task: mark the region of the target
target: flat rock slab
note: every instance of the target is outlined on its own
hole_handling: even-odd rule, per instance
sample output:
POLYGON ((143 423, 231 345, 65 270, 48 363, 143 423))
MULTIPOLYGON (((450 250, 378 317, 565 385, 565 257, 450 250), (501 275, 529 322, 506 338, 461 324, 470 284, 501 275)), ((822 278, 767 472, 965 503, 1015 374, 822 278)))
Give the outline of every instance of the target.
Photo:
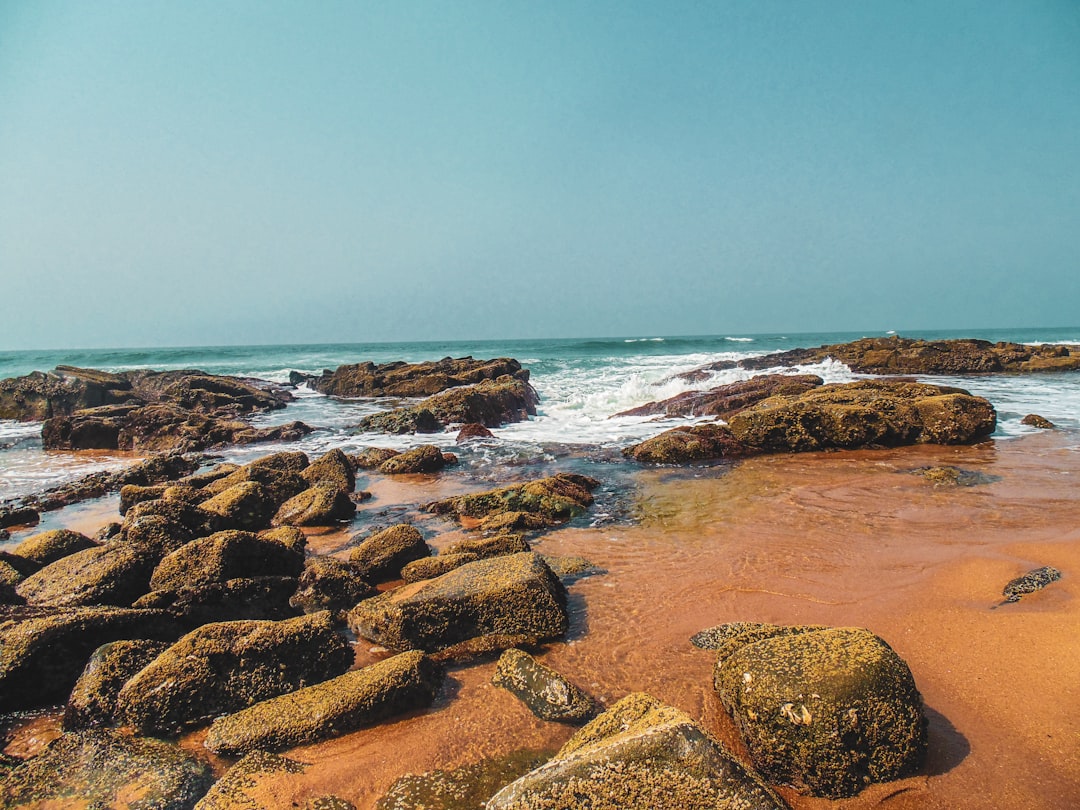
POLYGON ((0 806, 13 810, 20 808, 40 810, 53 807, 112 808, 127 810, 190 810, 213 783, 210 767, 176 746, 158 740, 130 737, 110 729, 67 733, 51 743, 45 751, 6 774, 0 789, 0 806))
POLYGON ((403 713, 430 706, 443 680, 443 670, 422 653, 413 650, 316 685, 258 703, 242 711, 218 719, 211 726, 205 742, 207 748, 219 754, 236 755, 258 750, 280 750, 343 734, 403 713))
POLYGON ((396 650, 420 649, 428 652, 449 651, 459 644, 469 654, 558 639, 565 634, 569 624, 565 590, 558 578, 536 553, 526 552, 468 563, 436 578, 407 585, 361 602, 349 613, 348 624, 355 634, 396 650))
POLYGON ((625 810, 629 808, 648 808, 652 810, 777 810, 787 807, 761 779, 741 765, 686 714, 638 692, 623 699, 572 736, 551 761, 500 790, 486 805, 487 810, 574 810, 587 807, 593 810, 625 810))

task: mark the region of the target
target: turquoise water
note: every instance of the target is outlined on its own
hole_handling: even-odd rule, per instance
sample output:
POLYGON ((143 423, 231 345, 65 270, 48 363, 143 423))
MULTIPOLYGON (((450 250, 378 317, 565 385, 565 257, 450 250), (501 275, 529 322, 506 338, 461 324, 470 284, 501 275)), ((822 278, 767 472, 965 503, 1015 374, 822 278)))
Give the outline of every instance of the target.
MULTIPOLYGON (((852 340, 872 333, 834 333, 691 336, 633 336, 622 338, 157 348, 0 352, 0 377, 11 377, 64 364, 109 370, 198 368, 211 373, 250 376, 286 383, 291 370, 315 373, 344 363, 435 360, 445 356, 514 357, 529 369, 542 401, 535 419, 498 430, 498 441, 457 449, 453 432, 434 436, 404 437, 361 433, 354 427, 364 415, 388 406, 385 402, 336 400, 300 388, 295 403, 284 410, 257 418, 260 425, 300 419, 318 430, 291 447, 317 453, 336 446, 348 451, 367 444, 401 448, 413 443, 433 441, 462 454, 464 465, 478 474, 506 464, 542 463, 574 453, 605 462, 617 459, 620 448, 672 426, 645 418, 611 418, 616 413, 692 389, 701 390, 752 375, 742 370, 716 372, 710 379, 694 384, 673 378, 674 374, 716 361, 852 340)), ((1080 373, 926 379, 958 385, 993 401, 999 412, 999 437, 1018 436, 1030 430, 1020 425, 1021 416, 1035 411, 1066 428, 1080 428, 1080 373)), ((39 442, 40 425, 0 421, 0 499, 26 494, 92 470, 120 466, 125 460, 107 457, 93 459, 62 453, 43 453, 39 442)), ((905 332, 903 336, 933 339, 973 337, 995 341, 1080 343, 1080 328, 905 332)), ((833 383, 855 379, 844 365, 829 361, 805 368, 833 383)), ((283 448, 264 445, 226 453, 237 460, 283 448)))

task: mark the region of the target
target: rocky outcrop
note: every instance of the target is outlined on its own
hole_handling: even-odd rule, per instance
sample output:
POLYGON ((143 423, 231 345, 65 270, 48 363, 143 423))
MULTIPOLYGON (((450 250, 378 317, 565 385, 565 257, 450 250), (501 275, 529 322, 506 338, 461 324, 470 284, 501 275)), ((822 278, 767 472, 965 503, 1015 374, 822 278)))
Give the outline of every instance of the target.
POLYGON ((141 808, 159 810, 190 810, 214 781, 209 767, 178 747, 158 740, 134 738, 113 730, 95 730, 66 733, 50 744, 41 754, 26 761, 6 775, 0 788, 0 805, 11 810, 52 807, 116 808, 141 808))
POLYGON ((1016 372, 1066 371, 1080 369, 1080 346, 1050 345, 1031 345, 970 339, 931 341, 895 337, 865 338, 847 343, 827 345, 744 359, 737 365, 749 369, 762 369, 811 364, 830 358, 840 361, 857 373, 896 375, 921 374, 942 374, 947 375, 1016 372))
POLYGON ((443 430, 447 425, 477 423, 490 427, 497 427, 503 424, 524 421, 531 415, 535 415, 538 396, 530 384, 519 378, 505 376, 494 380, 486 380, 479 384, 450 389, 412 406, 370 416, 361 421, 360 428, 398 434, 409 433, 429 433, 443 430))
POLYGON ((398 474, 435 472, 446 466, 448 454, 444 454, 435 445, 422 445, 389 458, 379 465, 378 471, 383 474, 398 474))
POLYGON ((715 423, 707 423, 694 426, 682 426, 672 429, 625 449, 623 454, 643 463, 670 464, 680 464, 722 458, 740 458, 755 454, 756 450, 741 443, 726 425, 715 423))
POLYGON ((399 451, 390 448, 366 447, 356 454, 349 456, 349 459, 355 469, 376 469, 387 460, 399 454, 399 451))
POLYGON ((1038 414, 1026 414, 1021 420, 1021 424, 1039 429, 1050 430, 1056 427, 1054 423, 1038 414))
POLYGON ((179 628, 173 618, 162 611, 103 608, 62 609, 19 608, 0 608, 0 712, 16 711, 61 702, 67 698, 93 651, 105 643, 126 639, 139 638, 171 641, 179 635, 179 628))
POLYGON ((325 394, 344 397, 427 397, 454 387, 477 384, 485 380, 493 380, 506 375, 527 382, 530 374, 515 360, 507 358, 475 360, 471 357, 453 359, 448 357, 438 361, 411 364, 400 361, 386 364, 365 363, 339 366, 333 373, 325 369, 320 377, 295 373, 289 376, 293 384, 305 383, 313 389, 325 394))
POLYGON ((123 685, 169 646, 167 642, 145 639, 109 642, 94 651, 71 692, 64 711, 63 726, 65 730, 71 730, 110 725, 114 719, 117 697, 123 685))
POLYGON ((349 626, 355 634, 398 651, 414 649, 440 653, 440 658, 466 656, 557 639, 565 634, 569 624, 565 588, 537 554, 522 553, 468 563, 437 578, 410 584, 360 602, 348 615, 349 626))
POLYGON ((324 612, 279 622, 243 621, 207 624, 181 638, 125 684, 118 697, 116 715, 142 734, 172 734, 225 713, 235 712, 260 701, 342 674, 352 665, 353 653, 347 641, 333 630, 330 614, 324 612))
POLYGON ((713 682, 722 702, 740 730, 756 768, 772 783, 789 784, 812 795, 839 798, 853 795, 872 783, 889 781, 914 774, 922 766, 927 744, 927 726, 922 701, 908 666, 882 639, 861 628, 779 628, 771 635, 761 629, 734 636, 720 649, 713 682))
POLYGON ((459 517, 482 518, 508 512, 526 512, 540 516, 551 525, 565 522, 583 513, 594 502, 591 493, 601 482, 586 476, 569 473, 559 473, 554 476, 525 483, 474 494, 459 496, 428 504, 425 508, 437 514, 451 514, 459 517))
POLYGON ((823 380, 815 375, 793 375, 773 374, 753 377, 749 379, 719 386, 706 391, 688 391, 665 400, 651 403, 618 413, 615 417, 634 416, 713 416, 724 419, 771 396, 780 395, 797 396, 823 384, 823 380))
POLYGON ((541 719, 572 724, 582 724, 589 721, 598 713, 599 707, 595 700, 560 674, 538 662, 529 654, 517 649, 508 649, 500 656, 492 682, 510 692, 527 706, 534 715, 541 719))
POLYGON ((429 706, 442 683, 442 669, 422 653, 414 651, 401 654, 364 668, 303 689, 258 703, 240 712, 218 719, 211 725, 205 744, 208 749, 220 754, 237 755, 261 749, 274 751, 309 743, 346 733, 400 714, 429 706))
POLYGON ((549 762, 500 790, 486 805, 488 810, 531 810, 535 808, 565 808, 588 807, 594 810, 623 810, 630 807, 657 810, 781 810, 787 806, 756 775, 742 767, 732 755, 684 713, 639 692, 625 697, 575 734, 549 762))
POLYGON ((488 428, 481 424, 477 423, 470 423, 462 426, 457 435, 455 441, 458 444, 475 439, 481 439, 494 438, 494 434, 488 428))
POLYGON ((362 578, 372 582, 376 582, 399 578, 402 567, 415 560, 426 558, 431 553, 420 532, 413 526, 406 524, 400 524, 375 533, 367 538, 352 538, 361 542, 350 552, 349 562, 359 573, 362 578))

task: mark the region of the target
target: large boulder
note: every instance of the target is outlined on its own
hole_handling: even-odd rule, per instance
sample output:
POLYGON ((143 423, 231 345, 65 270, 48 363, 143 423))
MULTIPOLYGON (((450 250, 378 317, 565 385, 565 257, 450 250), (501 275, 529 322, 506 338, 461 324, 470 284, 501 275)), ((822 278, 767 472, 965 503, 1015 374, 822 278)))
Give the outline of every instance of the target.
POLYGON ((557 639, 565 635, 569 624, 565 589, 559 580, 536 553, 522 553, 468 563, 436 578, 406 585, 360 602, 348 615, 349 626, 355 634, 398 651, 414 649, 441 653, 440 658, 464 656, 557 639))
POLYGON ((778 395, 799 395, 823 384, 823 379, 815 375, 797 375, 773 374, 753 377, 749 379, 721 385, 706 391, 689 391, 658 402, 654 402, 618 413, 615 417, 660 415, 670 417, 701 416, 713 416, 724 419, 771 396, 778 395))
POLYGON ((97 546, 91 539, 77 532, 61 529, 44 532, 31 536, 9 552, 30 561, 38 566, 43 567, 73 553, 97 546))
POLYGON ((430 706, 442 682, 442 669, 423 653, 413 650, 310 687, 258 703, 242 711, 218 719, 211 726, 205 742, 206 748, 219 754, 238 755, 257 750, 280 750, 339 735, 402 713, 430 706))
POLYGON ((349 561, 363 579, 374 582, 399 578, 401 569, 410 562, 428 557, 431 552, 418 529, 408 524, 400 524, 377 532, 365 538, 354 537, 353 541, 360 540, 359 544, 350 551, 349 561))
POLYGON ((181 633, 174 619, 163 611, 102 608, 59 609, 10 608, 0 612, 0 712, 21 710, 65 701, 93 651, 105 643, 124 639, 143 638, 171 641, 181 633))
POLYGON ((200 504, 199 509, 218 517, 223 528, 257 531, 268 527, 275 510, 273 501, 269 500, 260 484, 250 481, 232 486, 200 504))
POLYGON ((6 775, 0 788, 0 806, 14 810, 21 807, 27 810, 58 807, 102 808, 126 808, 136 810, 190 810, 214 782, 210 767, 177 746, 157 740, 134 738, 114 730, 93 730, 66 733, 51 743, 41 754, 26 761, 6 775))
POLYGON ((150 578, 158 559, 156 554, 141 546, 136 546, 120 541, 114 541, 65 556, 28 577, 16 586, 16 592, 29 604, 59 606, 111 605, 127 607, 149 590, 150 578))
POLYGON ((280 620, 295 617, 299 613, 290 604, 290 599, 297 586, 297 578, 285 576, 256 576, 230 579, 171 590, 152 591, 135 602, 134 607, 165 609, 176 616, 184 630, 191 630, 202 625, 214 622, 249 620, 280 620))
POLYGON ((447 357, 439 361, 413 364, 398 362, 379 365, 370 362, 339 366, 335 372, 324 370, 320 376, 296 374, 290 378, 294 384, 306 383, 315 390, 325 394, 344 397, 415 397, 430 396, 452 387, 470 385, 508 375, 527 382, 530 374, 516 360, 505 358, 486 360, 475 360, 471 357, 456 359, 447 357))
POLYGON ((362 430, 377 430, 395 434, 436 432, 451 424, 479 423, 489 427, 497 427, 506 423, 523 421, 536 413, 538 395, 528 382, 511 376, 504 376, 494 380, 487 380, 475 385, 453 388, 428 398, 415 405, 365 417, 360 424, 362 430))
POLYGON ((354 657, 349 643, 334 631, 329 613, 324 612, 284 621, 241 621, 207 624, 181 638, 125 684, 117 700, 117 716, 143 734, 173 734, 224 713, 234 712, 258 702, 341 674, 350 668, 354 657))
POLYGON ((783 634, 736 634, 719 653, 714 675, 714 686, 742 734, 756 768, 773 783, 788 784, 816 796, 839 798, 853 795, 872 783, 889 781, 911 775, 921 767, 927 748, 927 726, 922 700, 908 666, 881 638, 862 628, 795 629, 783 634))
POLYGON ((71 730, 110 725, 114 719, 117 697, 123 684, 148 664, 169 646, 167 642, 149 639, 135 639, 110 642, 101 646, 94 651, 72 690, 66 705, 63 720, 64 730, 71 730))
POLYGON ((644 694, 637 693, 627 696, 572 736, 552 760, 500 790, 486 805, 487 810, 531 810, 542 807, 557 810, 586 807, 596 810, 623 810, 630 807, 657 810, 781 810, 787 806, 757 776, 743 767, 722 745, 713 739, 687 715, 644 694))
POLYGON ((437 514, 451 514, 459 517, 482 518, 507 512, 527 512, 539 515, 552 524, 565 522, 583 513, 593 502, 591 492, 599 486, 599 481, 586 476, 568 473, 559 473, 554 476, 529 482, 474 494, 459 496, 428 504, 425 508, 437 514))
POLYGON ((322 456, 305 469, 300 475, 312 486, 319 486, 346 494, 353 491, 355 487, 355 475, 353 467, 347 456, 339 449, 335 448, 322 456))
POLYGON ((597 714, 599 707, 595 700, 577 686, 555 671, 541 664, 526 652, 516 649, 508 649, 500 656, 492 682, 497 686, 504 688, 520 700, 540 719, 573 724, 582 724, 590 720, 597 714))
POLYGON ((723 458, 739 458, 754 454, 755 450, 740 442, 726 425, 715 423, 707 423, 694 426, 682 426, 671 429, 625 449, 623 454, 641 462, 663 464, 682 464, 696 461, 723 458))
POLYGON ((481 559, 478 555, 471 553, 444 553, 433 556, 425 557, 411 562, 401 568, 400 575, 404 582, 411 583, 434 578, 442 575, 463 565, 481 559))
POLYGON ((379 473, 387 474, 426 473, 438 471, 447 464, 445 456, 435 445, 422 445, 389 458, 378 467, 379 473))
POLYGON ((304 552, 274 540, 262 538, 248 532, 229 530, 192 541, 164 557, 154 570, 149 583, 153 590, 180 590, 243 577, 273 576, 298 577, 304 568, 304 552))
POLYGON ((0 380, 0 419, 10 419, 22 421, 42 421, 54 416, 68 414, 80 409, 123 402, 133 398, 130 381, 118 374, 59 365, 53 372, 35 371, 25 376, 0 380))
POLYGON ((363 578, 361 569, 348 562, 330 557, 318 557, 307 561, 296 590, 289 603, 307 613, 329 610, 336 613, 350 609, 363 599, 373 595, 377 590, 363 578))
POLYGON ((350 499, 347 493, 335 487, 326 487, 316 484, 285 501, 276 512, 271 521, 272 526, 329 526, 352 519, 356 509, 355 503, 350 499))

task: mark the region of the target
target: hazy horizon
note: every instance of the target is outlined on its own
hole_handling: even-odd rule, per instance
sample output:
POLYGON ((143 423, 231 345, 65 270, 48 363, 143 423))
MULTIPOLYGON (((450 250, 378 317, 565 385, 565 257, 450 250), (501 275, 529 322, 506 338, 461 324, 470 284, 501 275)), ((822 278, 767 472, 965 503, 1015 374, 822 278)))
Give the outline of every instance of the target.
POLYGON ((634 336, 1020 329, 1073 321, 1080 286, 1080 5, 1063 0, 883 4, 687 3, 663 8, 643 3, 324 3, 41 3, 16 1, 0 5, 0 346, 9 350, 553 339, 567 335, 634 336))

